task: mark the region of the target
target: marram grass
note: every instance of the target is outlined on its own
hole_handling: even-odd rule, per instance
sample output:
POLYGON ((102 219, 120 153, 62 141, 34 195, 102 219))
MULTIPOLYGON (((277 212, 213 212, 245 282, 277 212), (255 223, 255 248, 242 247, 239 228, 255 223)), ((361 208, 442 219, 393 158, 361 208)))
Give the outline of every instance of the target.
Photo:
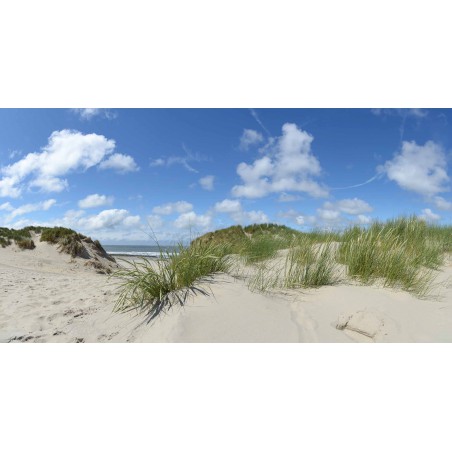
POLYGON ((205 283, 209 282, 212 276, 217 273, 227 273, 231 267, 231 262, 227 255, 227 247, 220 244, 206 244, 199 242, 187 247, 180 244, 175 251, 167 251, 160 248, 160 258, 152 261, 147 259, 130 263, 130 267, 123 268, 112 275, 121 280, 119 287, 120 292, 118 300, 115 306, 115 311, 126 311, 135 309, 146 314, 148 322, 155 318, 159 313, 168 311, 174 304, 184 305, 191 294, 201 293, 207 295, 205 283))

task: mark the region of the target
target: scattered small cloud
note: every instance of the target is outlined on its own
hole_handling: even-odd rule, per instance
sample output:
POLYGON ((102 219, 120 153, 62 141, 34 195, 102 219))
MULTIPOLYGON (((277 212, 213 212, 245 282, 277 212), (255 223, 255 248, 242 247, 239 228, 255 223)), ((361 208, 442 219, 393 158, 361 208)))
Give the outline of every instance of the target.
POLYGON ((83 209, 88 208, 93 208, 112 204, 114 200, 114 196, 109 196, 96 194, 92 194, 83 199, 78 202, 78 206, 83 209))
POLYGON ((10 210, 8 217, 8 222, 18 216, 21 216, 28 213, 38 211, 47 211, 56 203, 56 199, 50 199, 48 200, 31 204, 26 204, 19 207, 11 210, 8 205, 8 210, 10 210))
POLYGON ((426 209, 422 209, 420 217, 421 218, 428 222, 436 222, 441 219, 440 215, 434 213, 431 209, 427 208, 426 209))
POLYGON ((198 215, 193 211, 183 213, 175 220, 173 224, 178 229, 189 229, 193 228, 197 230, 204 231, 210 228, 212 224, 212 216, 207 214, 205 215, 198 215))
POLYGON ((345 199, 338 201, 334 203, 330 202, 326 202, 324 205, 325 208, 332 209, 337 209, 338 211, 352 215, 356 215, 371 212, 373 209, 368 203, 362 200, 357 198, 351 199, 345 199))
POLYGON ((93 108, 75 108, 71 110, 83 120, 90 120, 97 116, 111 120, 117 118, 117 113, 110 110, 111 109, 93 108))
POLYGON ((408 117, 423 118, 428 115, 428 111, 424 109, 418 108, 376 108, 371 110, 372 113, 377 116, 393 116, 408 117))
POLYGON ((165 158, 161 157, 150 161, 150 166, 153 167, 167 166, 168 167, 175 165, 179 165, 183 166, 186 170, 191 172, 198 173, 199 171, 192 166, 191 166, 189 162, 200 162, 208 160, 207 158, 198 153, 194 153, 189 150, 184 144, 182 147, 185 152, 185 156, 172 156, 165 158))
POLYGON ((452 210, 452 202, 450 202, 444 199, 443 197, 439 196, 435 196, 432 200, 437 208, 441 210, 448 211, 452 210))
POLYGON ((360 214, 361 215, 357 215, 357 217, 358 223, 363 224, 370 224, 372 222, 372 218, 368 216, 360 214))
POLYGON ((214 211, 218 213, 224 213, 228 214, 233 221, 238 224, 265 223, 269 223, 269 218, 264 212, 252 210, 253 211, 245 211, 242 206, 240 200, 235 200, 225 199, 224 201, 218 202, 214 205, 214 211))
POLYGON ((280 194, 280 195, 278 198, 278 202, 283 202, 281 203, 290 202, 294 202, 299 200, 302 198, 298 195, 290 194, 288 194, 284 192, 280 194))
POLYGON ((101 162, 99 166, 100 169, 111 169, 116 171, 122 174, 129 172, 134 172, 140 170, 134 159, 129 155, 122 154, 118 153, 113 154, 107 159, 101 162))
POLYGON ((170 215, 176 213, 185 213, 190 211, 193 209, 193 205, 191 203, 184 201, 177 201, 179 202, 169 203, 154 207, 152 211, 154 214, 163 215, 170 215))
POLYGON ((264 138, 262 134, 254 130, 250 129, 244 129, 244 130, 240 139, 239 149, 246 151, 251 147, 260 143, 264 141, 264 138))
POLYGON ((199 183, 203 189, 210 191, 214 189, 214 181, 215 177, 212 175, 208 175, 199 179, 199 183))
POLYGON ((10 211, 14 210, 13 206, 8 202, 6 202, 0 205, 0 210, 9 211, 10 211))

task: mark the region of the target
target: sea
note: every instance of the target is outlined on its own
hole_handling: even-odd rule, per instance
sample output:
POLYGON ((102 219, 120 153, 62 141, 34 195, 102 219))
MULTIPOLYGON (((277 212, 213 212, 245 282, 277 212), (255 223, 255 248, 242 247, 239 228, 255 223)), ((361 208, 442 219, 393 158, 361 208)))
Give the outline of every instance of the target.
POLYGON ((106 252, 111 255, 116 256, 127 256, 146 257, 155 258, 160 256, 160 250, 167 251, 175 251, 177 247, 171 246, 162 246, 160 249, 158 246, 140 245, 102 245, 106 252))

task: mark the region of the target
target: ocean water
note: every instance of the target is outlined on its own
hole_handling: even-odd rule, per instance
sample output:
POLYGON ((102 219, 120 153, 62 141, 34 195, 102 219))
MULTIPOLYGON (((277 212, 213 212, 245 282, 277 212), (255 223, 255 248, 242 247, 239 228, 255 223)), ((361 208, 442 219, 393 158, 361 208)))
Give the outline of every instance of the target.
MULTIPOLYGON (((155 246, 139 245, 102 245, 106 252, 112 255, 123 256, 131 256, 154 257, 160 257, 160 252, 159 247, 155 246)), ((162 250, 172 251, 177 248, 173 246, 162 246, 162 250)))

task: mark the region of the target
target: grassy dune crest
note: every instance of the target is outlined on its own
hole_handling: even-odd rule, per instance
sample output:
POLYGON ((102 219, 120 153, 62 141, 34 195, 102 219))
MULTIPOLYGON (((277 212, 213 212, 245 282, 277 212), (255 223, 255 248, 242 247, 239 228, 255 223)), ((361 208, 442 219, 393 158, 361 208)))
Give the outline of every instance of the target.
POLYGON ((115 273, 121 280, 119 300, 114 308, 118 311, 134 309, 146 311, 150 320, 176 303, 183 305, 190 294, 198 292, 206 293, 205 284, 215 274, 220 272, 239 274, 247 279, 248 287, 252 290, 268 292, 277 289, 312 288, 335 284, 340 281, 355 280, 363 284, 381 284, 386 287, 396 287, 413 293, 420 297, 428 295, 435 271, 443 264, 445 253, 452 251, 452 228, 431 225, 415 217, 393 219, 384 223, 376 222, 368 227, 353 226, 341 232, 314 231, 306 233, 273 224, 242 227, 236 226, 206 234, 192 241, 189 247, 180 246, 176 252, 161 251, 160 260, 137 262, 115 273))

